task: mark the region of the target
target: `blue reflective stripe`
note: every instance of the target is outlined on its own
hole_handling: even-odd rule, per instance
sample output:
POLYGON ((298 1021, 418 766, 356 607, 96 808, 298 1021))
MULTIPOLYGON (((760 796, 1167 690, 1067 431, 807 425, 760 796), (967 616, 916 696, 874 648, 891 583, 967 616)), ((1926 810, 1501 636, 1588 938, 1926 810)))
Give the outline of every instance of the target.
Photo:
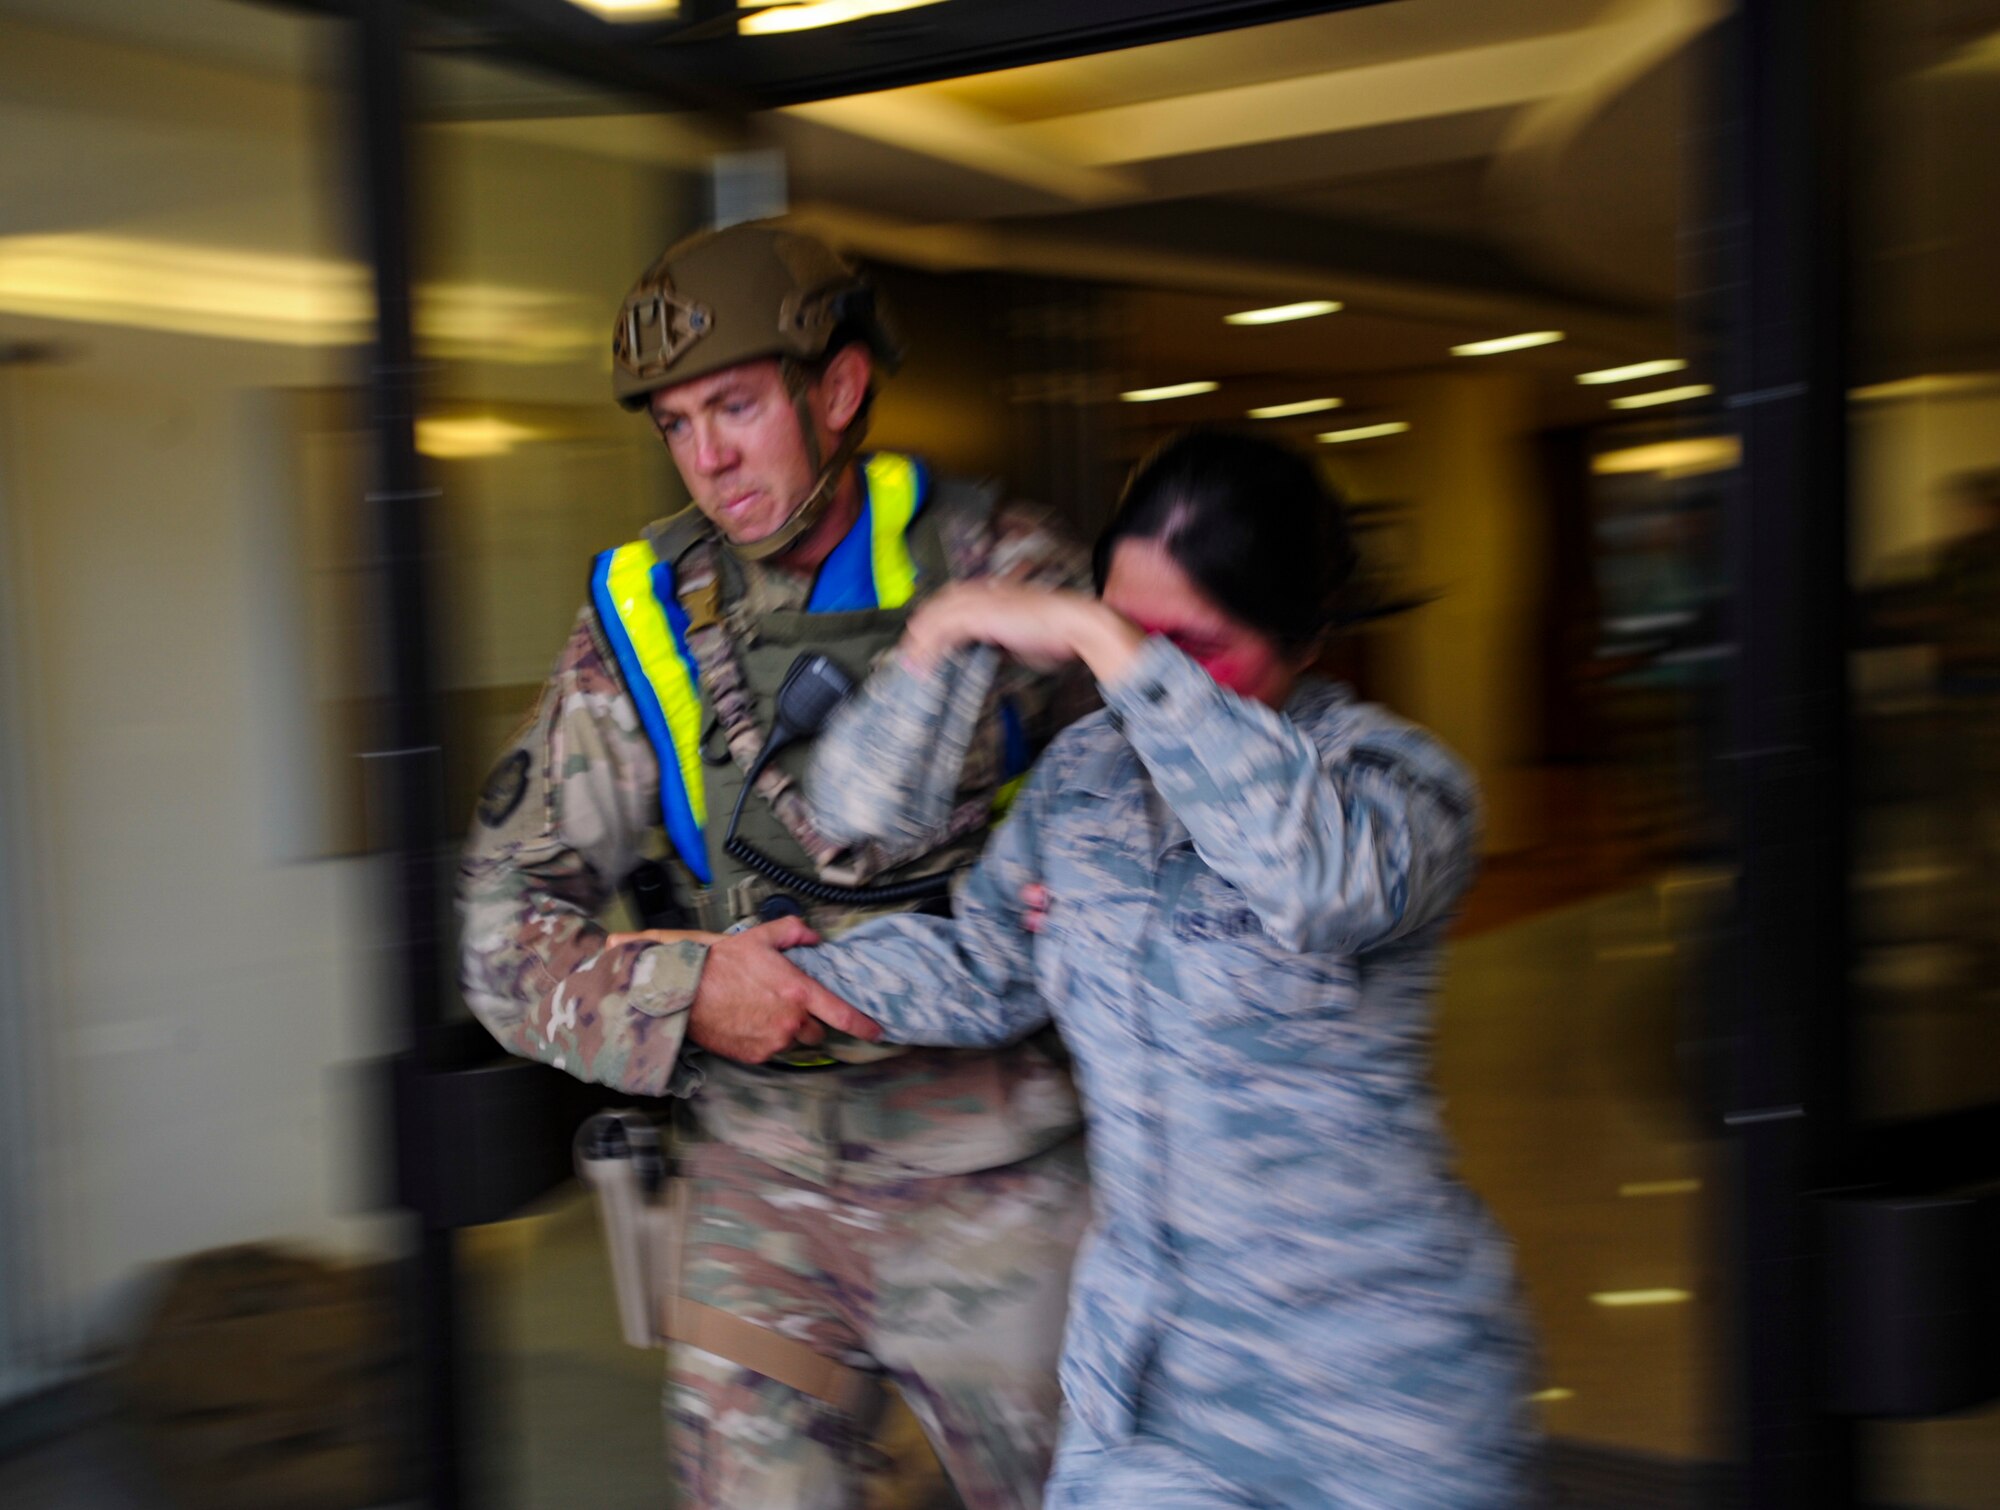
POLYGON ((856 523, 822 563, 808 606, 808 612, 831 612, 878 607, 873 571, 871 543, 873 530, 872 505, 864 491, 864 504, 856 523))
POLYGON ((671 565, 663 561, 656 564, 652 574, 652 582, 655 594, 666 616, 673 633, 675 646, 690 675, 691 682, 698 688, 699 684, 697 664, 687 638, 690 622, 683 606, 678 598, 675 578, 671 565))
POLYGON ((915 585, 915 565, 905 541, 930 496, 930 473, 919 459, 895 453, 878 453, 866 459, 859 469, 864 503, 855 524, 822 563, 806 608, 808 612, 832 612, 905 606, 915 585), (877 489, 888 489, 892 513, 885 517, 878 509, 877 489), (897 529, 899 539, 876 540, 878 521, 883 529, 897 529), (885 591, 884 575, 891 578, 885 591))
MULTIPOLYGON (((608 582, 616 551, 605 551, 596 558, 590 583, 598 616, 659 764, 661 812, 668 837, 686 866, 704 885, 712 884, 712 872, 702 825, 697 818, 682 776, 682 767, 664 709, 629 634, 608 582)), ((674 596, 671 567, 661 562, 652 573, 653 589, 666 609, 678 651, 691 671, 695 664, 685 642, 687 619, 674 596)))
POLYGON ((1032 763, 1025 726, 1018 708, 1012 699, 1004 699, 999 708, 1003 737, 1003 780, 1010 780, 1026 772, 1032 763))

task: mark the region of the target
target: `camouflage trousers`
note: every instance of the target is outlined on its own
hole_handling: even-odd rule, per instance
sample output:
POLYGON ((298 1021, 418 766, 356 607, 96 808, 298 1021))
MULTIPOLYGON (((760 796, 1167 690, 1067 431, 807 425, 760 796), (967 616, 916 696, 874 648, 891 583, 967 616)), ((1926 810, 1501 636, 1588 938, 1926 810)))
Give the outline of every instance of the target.
MULTIPOLYGON (((1088 1220, 1088 1188, 1081 1137, 1020 1163, 995 1170, 890 1183, 809 1184, 724 1144, 700 1144, 685 1162, 694 1183, 680 1289, 686 1298, 766 1326, 893 1384, 918 1419, 968 1510, 1038 1510, 1054 1446, 1060 1399, 1056 1375, 1073 1253, 1088 1220)), ((836 1408, 711 1354, 678 1345, 670 1350, 666 1397, 670 1443, 683 1503, 704 1510, 852 1510, 863 1503, 873 1421, 849 1418, 836 1408)))

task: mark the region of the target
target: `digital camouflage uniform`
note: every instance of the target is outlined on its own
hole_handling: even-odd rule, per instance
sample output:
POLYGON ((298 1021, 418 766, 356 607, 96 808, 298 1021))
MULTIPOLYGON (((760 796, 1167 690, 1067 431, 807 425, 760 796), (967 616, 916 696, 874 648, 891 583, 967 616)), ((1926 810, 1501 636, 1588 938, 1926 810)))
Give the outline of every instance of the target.
MULTIPOLYGON (((1005 1045, 1055 1019, 1070 1042, 1087 1108, 1097 1209, 1076 1275, 1061 1375, 1068 1413, 1048 1496, 1049 1510, 1507 1510, 1529 1503, 1528 1345, 1505 1242, 1477 1200, 1456 1181, 1429 1082, 1429 1024, 1449 915, 1474 871, 1477 804, 1468 774, 1431 736, 1320 681, 1302 681, 1281 713, 1224 690, 1168 641, 1152 638, 1105 696, 1107 707, 1057 738, 958 896, 954 918, 887 918, 800 957, 806 971, 880 1021, 889 1041, 1005 1045), (1024 927, 1023 887, 1049 892, 1039 932, 1024 927)), ((943 805, 904 743, 913 729, 962 721, 982 699, 991 656, 950 659, 928 676, 899 670, 841 712, 845 823, 880 828, 943 805)))
MULTIPOLYGON (((638 861, 663 854, 658 764, 595 611, 586 606, 531 717, 494 767, 460 871, 464 988, 472 1008, 507 1050, 637 1095, 687 1094, 702 1140, 683 1155, 694 1182, 681 1292, 896 1382, 972 1510, 1039 1505, 1058 1407, 1054 1373, 1072 1254, 1087 1214, 1079 1113, 1060 1046, 1047 1034, 994 1050, 919 1050, 811 1074, 745 1067, 691 1050, 682 1038, 705 952, 698 944, 638 942, 609 947, 597 919, 638 861)), ((683 1494, 692 1505, 762 1510, 854 1504, 867 1425, 741 1366, 682 1346, 670 1356, 669 1425, 683 1494)), ((1010 670, 1003 685, 933 749, 954 774, 943 815, 896 846, 842 845, 821 871, 852 882, 989 821, 1009 739, 1039 744, 1088 703, 1087 684, 1010 670)), ((1014 576, 1075 586, 1088 581, 1085 558, 1035 510, 987 506, 936 519, 951 576, 1014 576)), ((740 642, 806 606, 809 581, 732 557, 721 574, 723 625, 740 642)), ((704 893, 676 866, 710 929, 751 914, 768 887, 704 893)), ((666 554, 712 537, 686 514, 648 533, 666 554)), ((832 933, 853 922, 853 911, 808 903, 807 921, 832 933)))

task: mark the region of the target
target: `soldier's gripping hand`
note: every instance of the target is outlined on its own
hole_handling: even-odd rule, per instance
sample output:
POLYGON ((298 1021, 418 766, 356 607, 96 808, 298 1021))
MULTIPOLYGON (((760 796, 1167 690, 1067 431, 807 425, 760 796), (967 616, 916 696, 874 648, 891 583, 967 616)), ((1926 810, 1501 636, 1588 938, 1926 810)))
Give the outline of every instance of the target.
POLYGON ((711 943, 689 1014, 687 1039, 708 1051, 745 1064, 760 1064, 793 1045, 823 1042, 827 1026, 871 1042, 881 1038, 880 1026, 785 960, 784 950, 819 943, 819 935, 799 918, 784 918, 723 938, 711 943))

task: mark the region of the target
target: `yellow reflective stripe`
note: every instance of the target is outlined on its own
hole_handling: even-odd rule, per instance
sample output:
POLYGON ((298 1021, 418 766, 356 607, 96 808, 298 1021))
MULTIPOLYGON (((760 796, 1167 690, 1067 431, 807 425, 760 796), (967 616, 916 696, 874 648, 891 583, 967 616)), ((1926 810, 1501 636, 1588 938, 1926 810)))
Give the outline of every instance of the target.
POLYGON ((693 669, 683 655, 652 581, 657 557, 650 543, 640 541, 616 549, 606 579, 612 601, 666 719, 686 799, 698 826, 706 823, 706 792, 700 755, 701 710, 693 669))
POLYGON ((905 607, 914 595, 917 569, 907 543, 907 532, 919 504, 919 470, 912 458, 892 453, 876 453, 864 464, 872 524, 871 557, 877 605, 886 609, 905 607))
POLYGON ((991 799, 990 812, 996 819, 1008 814, 1027 778, 1028 774, 1024 773, 1008 781, 998 788, 991 799))

